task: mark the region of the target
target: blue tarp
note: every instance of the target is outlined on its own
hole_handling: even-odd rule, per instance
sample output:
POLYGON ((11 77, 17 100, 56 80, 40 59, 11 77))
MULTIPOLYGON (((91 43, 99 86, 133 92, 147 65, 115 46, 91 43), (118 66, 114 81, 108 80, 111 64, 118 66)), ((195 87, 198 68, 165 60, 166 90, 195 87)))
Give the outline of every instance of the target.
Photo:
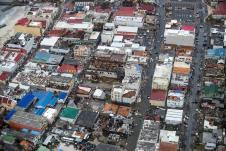
POLYGON ((17 110, 11 110, 11 112, 10 110, 4 118, 5 122, 6 121, 10 120, 12 116, 13 116, 16 111, 17 110))
POLYGON ((20 130, 23 132, 26 133, 30 132, 29 131, 29 130, 25 128, 24 128, 20 130))
POLYGON ((37 131, 33 131, 32 129, 31 134, 34 135, 40 135, 41 133, 37 131))
POLYGON ((50 57, 50 54, 48 52, 40 51, 38 52, 37 52, 34 58, 34 60, 42 61, 47 62, 50 57))
POLYGON ((213 49, 208 49, 207 52, 207 57, 209 57, 220 58, 225 57, 225 49, 223 48, 215 48, 213 49))
POLYGON ((39 115, 40 116, 44 113, 45 109, 41 108, 42 109, 35 109, 34 114, 39 115))
POLYGON ((37 108, 46 108, 46 106, 51 106, 51 107, 55 106, 56 102, 57 102, 57 98, 54 96, 53 92, 47 91, 40 91, 36 92, 33 92, 33 95, 37 97, 39 100, 35 106, 37 108))
POLYGON ((59 99, 65 100, 67 96, 67 93, 65 92, 60 92, 59 95, 59 99))
POLYGON ((19 102, 17 105, 17 106, 22 108, 27 109, 33 101, 35 97, 32 93, 33 92, 28 92, 19 102))

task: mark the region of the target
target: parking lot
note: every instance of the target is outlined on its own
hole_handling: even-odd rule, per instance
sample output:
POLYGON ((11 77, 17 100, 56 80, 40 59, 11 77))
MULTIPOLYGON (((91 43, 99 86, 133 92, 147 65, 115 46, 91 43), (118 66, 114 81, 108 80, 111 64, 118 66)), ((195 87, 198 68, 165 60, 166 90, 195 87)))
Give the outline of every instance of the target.
POLYGON ((193 10, 185 9, 177 9, 173 10, 172 14, 172 18, 182 22, 185 22, 185 20, 187 24, 187 22, 190 23, 194 23, 195 19, 194 15, 194 11, 193 10))

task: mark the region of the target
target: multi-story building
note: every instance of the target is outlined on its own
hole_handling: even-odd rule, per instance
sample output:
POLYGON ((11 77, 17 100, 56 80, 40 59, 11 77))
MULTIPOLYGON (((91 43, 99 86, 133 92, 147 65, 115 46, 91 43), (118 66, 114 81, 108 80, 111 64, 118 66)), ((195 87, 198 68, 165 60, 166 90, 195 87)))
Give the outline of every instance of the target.
POLYGON ((194 41, 195 37, 194 33, 190 32, 190 31, 174 29, 166 29, 164 34, 165 40, 165 44, 181 46, 188 46, 193 47, 194 45, 194 41))

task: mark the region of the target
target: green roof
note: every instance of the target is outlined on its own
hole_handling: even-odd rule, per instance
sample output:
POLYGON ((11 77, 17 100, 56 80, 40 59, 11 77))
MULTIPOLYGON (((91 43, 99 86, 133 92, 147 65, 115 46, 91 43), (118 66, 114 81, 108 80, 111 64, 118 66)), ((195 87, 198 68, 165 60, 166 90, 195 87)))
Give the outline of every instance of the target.
POLYGON ((212 84, 208 86, 205 86, 204 88, 204 92, 206 97, 212 98, 213 97, 218 93, 219 87, 218 85, 212 84))
POLYGON ((60 117, 74 119, 78 116, 79 110, 79 109, 68 107, 66 108, 64 108, 60 115, 60 117))
POLYGON ((37 151, 50 151, 50 149, 49 149, 44 146, 40 146, 37 151))
POLYGON ((2 135, 1 137, 0 135, 0 139, 4 142, 6 143, 13 144, 15 141, 15 137, 10 135, 2 135))

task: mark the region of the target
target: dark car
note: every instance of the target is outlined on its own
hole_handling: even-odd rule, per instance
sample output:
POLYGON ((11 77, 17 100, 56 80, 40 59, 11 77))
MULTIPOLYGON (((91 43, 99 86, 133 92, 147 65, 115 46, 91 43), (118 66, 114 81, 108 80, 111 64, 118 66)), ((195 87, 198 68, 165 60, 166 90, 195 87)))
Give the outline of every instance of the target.
POLYGON ((6 24, 0 24, 0 28, 2 28, 6 26, 6 24))

